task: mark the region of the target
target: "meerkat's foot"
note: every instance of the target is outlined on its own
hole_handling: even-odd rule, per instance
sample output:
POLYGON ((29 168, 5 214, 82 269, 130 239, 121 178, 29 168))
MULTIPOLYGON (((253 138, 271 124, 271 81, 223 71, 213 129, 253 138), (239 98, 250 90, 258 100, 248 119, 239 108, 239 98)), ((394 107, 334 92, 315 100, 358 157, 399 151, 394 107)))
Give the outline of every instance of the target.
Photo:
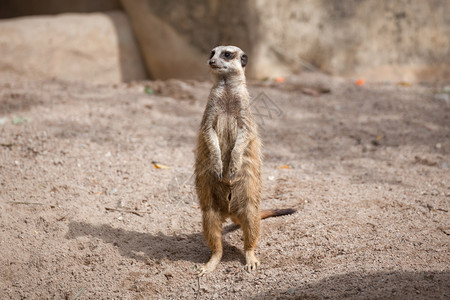
POLYGON ((219 262, 220 262, 221 256, 217 255, 212 255, 208 263, 203 266, 198 267, 195 273, 199 277, 203 276, 215 270, 219 262))
POLYGON ((198 267, 195 273, 198 277, 201 277, 211 272, 215 269, 215 267, 213 268, 209 267, 206 265, 198 267))
POLYGON ((206 265, 198 267, 195 273, 199 277, 201 277, 205 275, 214 271, 218 263, 214 264, 207 263, 206 265))
POLYGON ((260 263, 255 256, 253 250, 251 251, 246 251, 245 257, 246 255, 246 261, 245 270, 249 272, 256 270, 260 265, 260 263))

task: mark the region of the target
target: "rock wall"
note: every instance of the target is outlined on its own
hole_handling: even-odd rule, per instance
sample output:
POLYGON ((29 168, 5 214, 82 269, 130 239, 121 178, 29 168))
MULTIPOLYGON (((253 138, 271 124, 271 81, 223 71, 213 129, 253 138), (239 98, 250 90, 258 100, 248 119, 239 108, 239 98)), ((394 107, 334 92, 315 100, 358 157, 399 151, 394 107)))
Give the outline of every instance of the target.
POLYGON ((251 54, 256 47, 258 26, 255 21, 256 17, 252 1, 226 0, 228 1, 210 0, 176 1, 168 0, 122 0, 122 4, 125 10, 129 15, 143 54, 151 78, 165 79, 170 78, 193 79, 205 79, 209 77, 206 63, 211 49, 220 44, 235 44, 251 54))
POLYGON ((305 69, 318 69, 333 74, 364 77, 375 80, 425 80, 450 79, 450 0, 415 1, 409 0, 344 0, 340 1, 318 0, 288 0, 284 1, 254 0, 237 1, 199 0, 185 2, 156 0, 122 0, 122 4, 131 18, 151 75, 157 78, 177 77, 188 78, 205 76, 202 63, 206 60, 210 49, 219 44, 234 44, 245 50, 251 56, 247 71, 251 77, 260 78, 293 74, 305 69))
POLYGON ((257 59, 264 63, 265 69, 258 70, 259 75, 270 75, 280 65, 288 65, 291 72, 306 62, 333 74, 360 76, 364 75, 377 80, 389 79, 394 80, 420 80, 434 77, 438 79, 444 77, 450 78, 450 1, 444 0, 419 1, 405 0, 392 1, 386 0, 354 0, 332 1, 325 0, 307 1, 288 1, 278 2, 266 0, 254 1, 255 10, 258 11, 260 36, 259 44, 261 48, 257 59))
POLYGON ((397 81, 450 81, 450 0, 415 1, 411 0, 340 0, 287 0, 281 1, 259 0, 193 0, 189 1, 167 0, 103 0, 97 1, 77 0, 66 2, 55 0, 32 1, 22 0, 5 0, 0 3, 0 16, 7 17, 23 14, 56 13, 67 11, 87 11, 123 8, 131 21, 121 12, 94 14, 63 15, 0 20, 0 74, 13 74, 36 78, 57 78, 109 82, 126 81, 145 78, 147 73, 151 79, 179 78, 184 79, 205 79, 209 77, 206 62, 210 49, 220 44, 232 44, 240 47, 249 54, 248 76, 257 79, 294 74, 306 69, 319 69, 327 73, 380 81, 388 80, 397 81), (135 36, 140 46, 135 44, 135 36))
POLYGON ((65 14, 54 16, 41 16, 0 20, 0 76, 7 76, 13 78, 40 79, 54 79, 84 81, 96 83, 115 83, 146 78, 146 73, 137 44, 134 38, 127 16, 122 12, 117 12, 86 14, 65 14))
POLYGON ((182 78, 189 79, 202 79, 207 78, 206 56, 207 54, 189 40, 196 31, 191 31, 191 36, 188 36, 176 27, 171 25, 164 16, 158 13, 159 10, 164 10, 169 13, 175 15, 175 19, 181 24, 184 20, 189 20, 188 9, 193 3, 189 1, 174 3, 170 1, 166 3, 155 1, 155 6, 151 1, 141 0, 131 0, 127 1, 123 1, 123 5, 130 18, 137 38, 143 54, 150 77, 154 79, 182 78), (170 5, 185 9, 182 14, 177 15, 177 10, 170 10, 170 5))

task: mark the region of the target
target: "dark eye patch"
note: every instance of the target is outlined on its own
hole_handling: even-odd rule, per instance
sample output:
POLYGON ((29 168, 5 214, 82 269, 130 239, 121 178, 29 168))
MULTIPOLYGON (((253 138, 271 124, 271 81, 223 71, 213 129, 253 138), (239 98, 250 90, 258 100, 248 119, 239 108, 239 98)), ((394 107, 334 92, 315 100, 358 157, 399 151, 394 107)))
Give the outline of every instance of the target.
POLYGON ((220 56, 222 59, 229 60, 233 59, 235 57, 235 53, 227 51, 223 51, 220 56))
POLYGON ((211 51, 210 59, 215 55, 215 51, 211 51))

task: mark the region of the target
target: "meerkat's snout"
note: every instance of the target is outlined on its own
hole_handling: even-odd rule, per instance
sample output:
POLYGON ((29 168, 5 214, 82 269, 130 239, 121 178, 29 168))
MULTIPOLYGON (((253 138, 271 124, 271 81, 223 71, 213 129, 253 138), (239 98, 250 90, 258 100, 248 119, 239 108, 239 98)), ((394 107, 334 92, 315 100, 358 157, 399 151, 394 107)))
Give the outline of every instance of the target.
POLYGON ((227 68, 220 60, 213 58, 211 58, 208 62, 211 69, 216 70, 225 70, 227 68))
POLYGON ((217 64, 215 59, 210 59, 209 61, 209 65, 213 68, 217 67, 217 64))

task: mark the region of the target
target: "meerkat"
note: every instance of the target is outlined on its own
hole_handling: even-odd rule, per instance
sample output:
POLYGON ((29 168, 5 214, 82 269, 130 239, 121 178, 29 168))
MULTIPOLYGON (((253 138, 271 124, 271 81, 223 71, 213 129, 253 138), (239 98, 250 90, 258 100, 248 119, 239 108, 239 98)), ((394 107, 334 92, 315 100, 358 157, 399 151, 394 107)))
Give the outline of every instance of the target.
POLYGON ((260 264, 254 253, 259 236, 260 228, 260 220, 269 217, 294 213, 294 209, 259 210, 262 183, 261 176, 262 157, 261 150, 261 141, 258 135, 257 126, 250 110, 249 96, 246 85, 245 68, 249 58, 240 48, 233 46, 218 46, 212 50, 208 61, 214 81, 201 122, 196 152, 195 173, 195 183, 202 213, 202 221, 204 237, 212 252, 211 257, 207 263, 197 269, 197 275, 202 276, 213 271, 222 258, 222 224, 228 217, 243 229, 245 258, 247 271, 255 270, 260 264))

